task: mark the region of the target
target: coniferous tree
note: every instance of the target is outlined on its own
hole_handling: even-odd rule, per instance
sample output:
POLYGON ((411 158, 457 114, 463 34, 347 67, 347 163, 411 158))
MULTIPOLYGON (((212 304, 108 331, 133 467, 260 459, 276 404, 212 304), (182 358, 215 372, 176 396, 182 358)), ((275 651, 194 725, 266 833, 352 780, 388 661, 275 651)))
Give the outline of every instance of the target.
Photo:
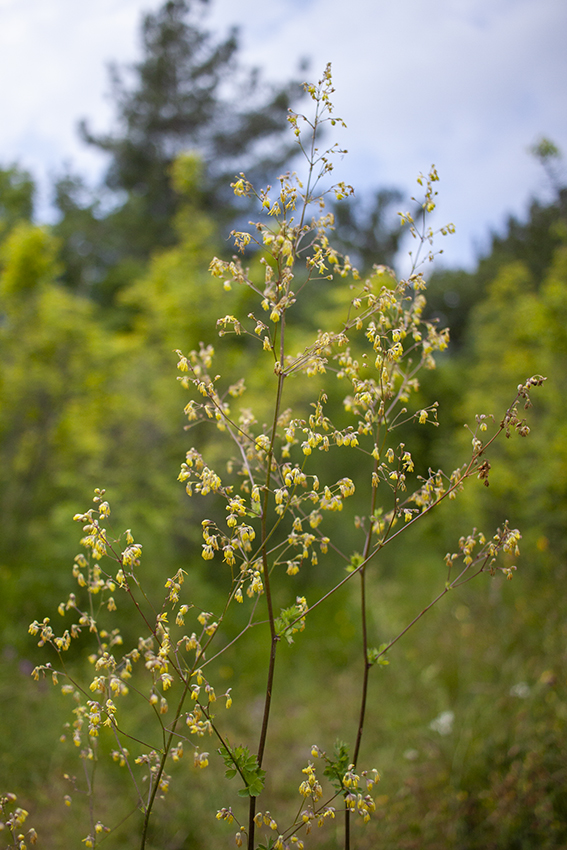
POLYGON ((4 169, 0 169, 0 239, 4 238, 14 224, 20 220, 30 220, 33 213, 33 204, 35 192, 35 185, 29 172, 20 169, 16 164, 4 169))
POLYGON ((338 236, 336 240, 337 247, 350 256, 355 265, 365 272, 369 271, 375 263, 392 267, 404 233, 395 214, 404 196, 397 189, 381 189, 374 192, 368 202, 364 199, 352 198, 346 203, 336 202, 334 209, 338 236))
POLYGON ((79 127, 84 142, 110 155, 103 188, 90 198, 81 179, 68 174, 56 183, 56 203, 63 216, 57 230, 63 239, 67 282, 106 303, 141 269, 144 262, 155 249, 172 245, 176 239, 174 217, 180 206, 180 197, 171 182, 171 167, 179 152, 197 150, 204 163, 199 203, 223 227, 239 214, 228 185, 235 175, 236 163, 255 179, 265 179, 281 170, 290 157, 290 146, 281 139, 287 123, 288 106, 300 95, 300 87, 293 82, 276 88, 264 85, 256 71, 245 73, 237 60, 238 41, 235 29, 219 42, 204 28, 203 17, 209 0, 169 0, 156 12, 145 16, 142 26, 142 60, 126 71, 111 67, 112 95, 117 116, 114 131, 102 135, 92 131, 84 120, 79 127))
POLYGON ((554 195, 551 202, 545 203, 535 199, 530 204, 528 214, 524 221, 515 216, 509 216, 503 234, 492 231, 489 250, 479 258, 476 268, 470 272, 463 269, 447 269, 436 272, 431 278, 428 288, 428 307, 441 323, 450 325, 452 348, 460 348, 464 343, 471 310, 486 297, 491 283, 508 264, 519 262, 524 264, 538 290, 546 278, 553 264, 557 249, 564 243, 567 224, 567 186, 561 176, 560 169, 555 167, 550 174, 550 158, 554 160, 560 158, 560 153, 554 145, 545 139, 531 150, 534 156, 539 159, 548 174, 554 195))

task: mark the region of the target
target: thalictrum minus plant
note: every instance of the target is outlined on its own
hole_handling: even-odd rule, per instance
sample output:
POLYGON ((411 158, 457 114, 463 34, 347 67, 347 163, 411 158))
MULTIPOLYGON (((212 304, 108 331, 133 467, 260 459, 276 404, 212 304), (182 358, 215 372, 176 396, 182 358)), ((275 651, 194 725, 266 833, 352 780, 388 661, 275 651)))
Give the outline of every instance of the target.
POLYGON ((228 301, 247 304, 245 314, 226 312, 217 322, 218 336, 238 335, 256 349, 254 375, 217 375, 215 350, 210 342, 186 353, 178 349, 179 380, 190 396, 185 407, 188 432, 203 422, 217 429, 215 441, 189 447, 178 477, 193 500, 213 495, 214 512, 201 519, 201 557, 225 572, 226 602, 217 612, 204 611, 190 595, 184 568, 164 580, 165 596, 156 606, 143 587, 140 571, 142 548, 129 530, 117 537, 108 530, 110 507, 103 490, 95 491, 94 507, 74 517, 83 526, 82 553, 76 556, 72 572, 80 588, 59 605, 59 614, 72 616, 74 622, 58 637, 48 618, 32 623, 30 631, 55 650, 59 664, 37 666, 33 675, 48 674, 75 700, 70 733, 86 769, 91 824, 84 845, 94 848, 110 832, 96 813, 95 770, 103 734, 112 741, 111 757, 129 774, 140 819, 140 847, 146 847, 155 801, 169 791, 169 768, 190 749, 194 766, 203 770, 217 753, 224 762, 227 779, 241 782, 235 801, 216 812, 216 818, 236 825, 236 844, 249 847, 302 848, 312 826, 344 817, 344 850, 350 848, 353 816, 367 822, 376 808, 371 792, 380 775, 374 767, 359 767, 368 709, 368 686, 373 667, 384 665, 391 647, 444 595, 482 573, 502 572, 510 579, 516 566, 498 559, 502 552, 517 556, 520 533, 506 523, 490 536, 474 529, 445 556, 446 574, 438 595, 391 640, 374 647, 367 611, 367 580, 380 552, 444 502, 455 498, 469 478, 489 482, 489 448, 499 436, 530 431, 519 409, 529 406, 530 390, 545 380, 537 375, 522 384, 500 422, 480 414, 471 430, 471 455, 454 471, 420 469, 420 459, 399 435, 406 426, 437 427, 437 403, 416 404, 420 371, 435 368, 434 354, 448 347, 448 331, 423 318, 425 303, 422 260, 433 259, 433 232, 427 222, 436 205, 436 168, 417 180, 424 190, 419 216, 401 215, 418 245, 410 275, 400 281, 391 269, 376 266, 366 280, 332 246, 333 215, 324 208, 329 192, 341 200, 353 192, 344 182, 329 186, 336 146, 321 152, 318 146, 322 126, 344 124, 333 112, 331 71, 328 66, 319 83, 305 86, 315 108, 312 118, 290 112, 289 121, 307 165, 305 178, 283 174, 275 185, 257 190, 242 173, 231 184, 236 195, 258 200, 261 218, 247 231, 232 232, 237 254, 230 259, 213 258, 210 273, 227 292, 244 287, 249 298, 228 301), (359 582, 361 688, 356 729, 347 729, 330 756, 316 743, 298 781, 298 804, 294 812, 273 815, 264 807, 267 739, 273 712, 272 698, 279 648, 298 639, 310 621, 310 613, 353 582, 359 582), (234 694, 219 685, 218 666, 225 652, 252 630, 267 636, 265 686, 255 740, 231 743, 224 719, 234 694), (338 290, 340 284, 345 313, 337 324, 312 333, 297 324, 297 306, 313 288, 338 290), (92 678, 83 684, 63 660, 73 639, 86 630, 93 636, 92 678), (316 564, 326 558, 328 587, 310 600, 294 591, 294 576, 316 564), (130 726, 126 706, 132 697, 144 702, 155 726, 152 740, 140 739, 130 726), (138 612, 145 635, 125 650, 120 629, 120 608, 128 602, 138 612), (339 453, 352 457, 353 477, 332 475, 334 464, 321 464, 320 457, 339 453), (248 377, 256 380, 262 374, 260 410, 245 404, 248 377), (229 639, 225 628, 235 609, 248 610, 241 631, 229 639), (341 530, 351 524, 359 538, 356 552, 343 550, 341 530), (356 516, 350 508, 355 492, 366 501, 365 514, 356 516), (114 616, 117 628, 104 628, 100 622, 114 616), (305 343, 297 350, 298 331, 305 343), (340 407, 333 400, 340 391, 340 407))

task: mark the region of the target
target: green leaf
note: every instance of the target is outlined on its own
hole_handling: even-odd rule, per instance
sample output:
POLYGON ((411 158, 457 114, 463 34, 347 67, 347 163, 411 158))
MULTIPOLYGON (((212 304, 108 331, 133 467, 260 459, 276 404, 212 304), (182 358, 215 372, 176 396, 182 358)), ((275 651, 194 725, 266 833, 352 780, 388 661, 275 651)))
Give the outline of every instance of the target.
POLYGON ((337 791, 343 791, 343 778, 350 764, 350 758, 347 744, 337 739, 334 748, 334 757, 325 756, 327 764, 323 772, 337 791))
POLYGON ((349 565, 345 568, 348 573, 351 573, 355 571, 360 567, 363 562, 363 558, 361 554, 357 552, 352 554, 349 565))
MULTIPOLYGON (((299 631, 303 630, 305 626, 305 619, 301 616, 306 609, 306 604, 300 604, 299 603, 280 611, 280 616, 276 618, 274 623, 276 634, 286 640, 290 645, 294 642, 292 636, 299 631)), ((300 602, 305 603, 304 598, 300 602)))
POLYGON ((264 786, 266 772, 259 768, 256 755, 251 755, 247 747, 238 746, 231 750, 223 746, 218 751, 223 758, 226 767, 225 776, 228 779, 232 779, 238 773, 245 783, 246 787, 238 791, 239 796, 244 797, 250 796, 254 797, 259 795, 262 791, 264 786))
POLYGON ((389 647, 389 643, 382 643, 378 648, 374 647, 369 648, 367 652, 368 662, 370 664, 377 664, 381 666, 388 666, 390 662, 386 659, 382 653, 389 647))

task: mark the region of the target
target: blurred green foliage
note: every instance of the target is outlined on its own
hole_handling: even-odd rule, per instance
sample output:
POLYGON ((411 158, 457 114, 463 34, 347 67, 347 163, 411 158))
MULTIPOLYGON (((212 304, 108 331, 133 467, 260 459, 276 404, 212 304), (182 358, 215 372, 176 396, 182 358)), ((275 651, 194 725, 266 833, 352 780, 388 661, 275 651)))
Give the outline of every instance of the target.
MULTIPOLYGON (((166 229, 127 251, 124 246, 140 215, 150 222, 157 189, 141 193, 124 177, 139 105, 156 81, 148 76, 154 35, 186 7, 176 1, 146 22, 148 55, 138 69, 145 90, 119 89, 127 127, 122 137, 88 139, 113 153, 112 186, 130 192, 123 208, 108 210, 83 195, 79 179, 67 177, 58 187, 61 222, 53 229, 31 223, 34 188, 30 175, 14 166, 0 171, 0 595, 0 698, 3 732, 0 748, 0 786, 18 791, 46 848, 74 847, 80 814, 61 803, 69 787, 61 775, 74 769, 71 749, 56 746, 67 710, 57 689, 28 680, 39 653, 26 633, 29 621, 52 613, 69 588, 77 541, 71 515, 88 507, 94 486, 106 487, 118 507, 120 528, 132 527, 143 541, 149 584, 157 588, 181 566, 211 611, 218 602, 216 581, 200 559, 200 528, 176 476, 187 445, 173 349, 190 350, 213 340, 216 320, 241 293, 223 294, 210 285, 207 266, 214 253, 222 253, 225 222, 209 163, 186 149, 176 158, 153 148, 151 174, 171 202, 155 225, 166 229)), ((492 454, 488 489, 480 482, 428 523, 419 540, 394 548, 376 570, 370 589, 375 628, 386 641, 430 601, 444 581, 443 554, 480 519, 487 532, 507 518, 524 533, 524 550, 513 583, 496 577, 483 586, 456 590, 446 605, 426 616, 374 678, 371 695, 380 717, 365 742, 365 762, 374 761, 383 775, 378 819, 354 837, 357 848, 496 850, 567 847, 566 559, 567 491, 567 229, 564 188, 558 187, 556 201, 546 206, 534 202, 525 223, 512 219, 474 272, 447 271, 432 277, 430 309, 455 328, 455 344, 423 386, 424 399, 439 398, 441 429, 422 439, 421 469, 458 466, 471 436, 462 426, 480 412, 501 417, 518 384, 536 372, 548 377, 530 416, 531 435, 506 441, 492 454)), ((276 721, 273 736, 285 759, 267 772, 288 778, 290 805, 294 805, 295 775, 316 736, 332 751, 340 724, 330 703, 313 698, 328 689, 344 695, 344 716, 354 710, 348 696, 359 685, 346 644, 359 632, 348 596, 315 613, 306 632, 284 652, 275 685, 283 716, 294 719, 294 731, 276 721), (317 653, 310 630, 325 634, 326 653, 317 653)), ((162 850, 199 848, 232 839, 225 826, 200 815, 205 798, 222 804, 222 768, 199 773, 181 764, 151 841, 162 850)), ((393 197, 388 192, 377 197, 376 219, 359 228, 355 214, 338 213, 344 246, 368 262, 390 260, 399 242, 380 218, 393 197)), ((344 297, 334 289, 314 293, 299 320, 298 348, 304 331, 323 324, 344 297)), ((241 339, 224 340, 223 368, 244 356, 251 396, 261 402, 263 390, 254 373, 254 357, 241 339)), ((250 139, 279 131, 283 92, 273 99, 273 124, 258 126, 246 112, 250 139)), ((244 645, 251 661, 239 688, 254 692, 257 649, 252 639, 244 645)), ((108 802, 123 794, 123 774, 104 767, 108 802)), ((297 591, 326 585, 322 566, 297 577, 297 591)), ((234 51, 232 36, 210 54, 224 68, 234 51)), ((235 712, 234 726, 244 735, 259 719, 235 712)), ((116 834, 116 847, 136 847, 127 825, 116 834)), ((336 847, 328 833, 310 836, 314 847, 336 847)), ((214 137, 229 159, 235 151, 224 137, 214 137)), ((228 685, 234 675, 229 654, 224 669, 228 685)), ((220 75, 207 91, 213 100, 220 75)))

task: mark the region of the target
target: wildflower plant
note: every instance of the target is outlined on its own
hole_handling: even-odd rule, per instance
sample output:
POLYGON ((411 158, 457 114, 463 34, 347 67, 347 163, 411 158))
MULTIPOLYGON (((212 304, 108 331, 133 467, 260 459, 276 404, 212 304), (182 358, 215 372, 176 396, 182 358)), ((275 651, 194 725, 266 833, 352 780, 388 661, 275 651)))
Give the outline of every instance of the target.
MULTIPOLYGON (((408 279, 398 280, 391 269, 377 266, 363 281, 349 259, 332 248, 333 215, 325 210, 326 196, 349 197, 353 189, 342 182, 328 188, 336 147, 321 153, 318 147, 322 126, 343 124, 333 113, 330 66, 316 85, 305 85, 314 107, 313 119, 290 112, 289 121, 306 163, 306 179, 285 173, 276 186, 257 189, 241 173, 231 185, 236 195, 257 200, 262 215, 249 231, 232 232, 237 253, 230 260, 212 259, 210 273, 227 292, 238 287, 248 292, 245 315, 227 313, 217 320, 217 334, 243 336, 257 349, 256 370, 264 370, 263 405, 269 398, 269 417, 266 426, 245 403, 247 378, 217 375, 214 346, 202 343, 189 353, 177 350, 180 383, 190 396, 185 407, 188 433, 201 422, 217 429, 208 453, 224 462, 216 468, 201 446, 189 447, 179 475, 191 500, 213 497, 216 512, 201 520, 201 557, 226 577, 225 605, 216 612, 202 610, 191 596, 185 568, 164 579, 165 595, 158 605, 145 592, 141 578, 142 546, 129 530, 117 537, 109 531, 110 507, 103 490, 96 490, 93 507, 74 517, 83 526, 82 553, 76 556, 72 570, 79 589, 59 605, 59 614, 74 620, 60 635, 47 617, 30 625, 30 632, 55 651, 58 663, 37 666, 33 676, 49 675, 75 703, 68 733, 84 761, 91 821, 84 845, 95 848, 110 831, 96 812, 95 769, 103 736, 109 741, 110 755, 130 776, 140 817, 140 847, 145 848, 156 799, 168 794, 171 767, 187 753, 198 771, 220 756, 228 779, 240 778, 239 796, 216 812, 217 819, 234 825, 236 845, 252 848, 303 848, 313 827, 343 819, 344 847, 351 847, 352 819, 370 820, 376 807, 371 791, 380 778, 374 765, 361 765, 369 682, 374 667, 386 664, 389 650, 442 596, 483 573, 512 575, 521 533, 506 523, 490 535, 474 529, 445 556, 446 573, 437 597, 389 642, 374 646, 367 608, 367 581, 380 552, 444 502, 456 498, 469 478, 489 483, 489 447, 502 435, 529 433, 520 409, 530 405, 530 390, 545 380, 537 375, 523 383, 500 421, 480 414, 471 429, 471 452, 462 465, 451 471, 424 469, 399 434, 403 426, 437 427, 437 403, 416 404, 420 371, 435 368, 434 355, 448 346, 448 331, 423 318, 425 302, 421 254, 431 260, 434 234, 428 223, 435 206, 437 171, 418 179, 425 192, 418 221, 407 212, 401 216, 418 245, 408 279), (266 751, 278 657, 282 646, 300 639, 313 611, 355 581, 359 585, 360 661, 361 682, 357 728, 344 730, 349 743, 337 743, 330 754, 314 743, 297 782, 298 802, 295 812, 272 815, 265 805, 266 751), (255 740, 231 742, 225 721, 234 696, 219 683, 218 665, 227 651, 253 629, 266 636, 266 685, 255 740), (338 281, 347 293, 343 320, 335 327, 318 330, 298 352, 293 330, 296 305, 312 287, 334 286, 338 281), (86 631, 92 637, 92 678, 83 684, 64 662, 73 640, 86 631), (136 610, 145 633, 133 647, 125 648, 120 629, 102 627, 128 604, 136 610), (293 577, 325 559, 328 587, 314 599, 296 593, 293 577), (129 725, 128 701, 136 695, 152 717, 156 733, 152 740, 140 739, 129 725), (317 458, 338 453, 350 456, 357 477, 333 477, 317 458), (357 551, 343 551, 337 520, 339 513, 358 535, 357 551), (227 637, 226 627, 237 610, 247 612, 237 637, 227 637), (355 493, 367 503, 363 517, 349 509, 355 493), (341 391, 342 409, 329 403, 329 393, 341 391)), ((69 802, 77 781, 70 777, 69 802)))
POLYGON ((0 796, 0 832, 6 832, 6 836, 2 837, 9 837, 10 843, 6 846, 15 850, 25 850, 30 845, 35 845, 38 839, 38 835, 34 827, 24 827, 29 815, 28 811, 17 805, 17 797, 13 792, 9 792, 0 796))

